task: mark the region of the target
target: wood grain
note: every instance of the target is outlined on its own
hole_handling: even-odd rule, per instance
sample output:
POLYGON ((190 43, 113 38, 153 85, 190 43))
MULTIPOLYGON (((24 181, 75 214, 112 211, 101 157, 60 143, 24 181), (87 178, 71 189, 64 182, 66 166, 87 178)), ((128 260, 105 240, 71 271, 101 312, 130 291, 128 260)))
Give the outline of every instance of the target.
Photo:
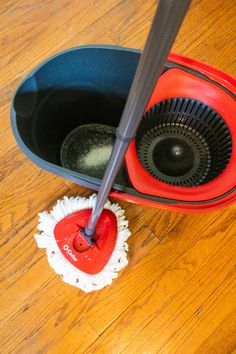
MULTIPOLYGON (((119 275, 112 285, 99 292, 86 295, 77 289, 63 283, 49 266, 43 250, 38 250, 33 237, 37 223, 37 212, 51 208, 57 199, 65 195, 90 195, 91 191, 41 170, 27 159, 18 148, 12 135, 9 119, 11 97, 18 84, 29 71, 43 60, 61 50, 78 45, 94 43, 114 44, 128 47, 143 48, 156 5, 154 0, 143 1, 139 0, 62 0, 58 2, 51 0, 5 0, 0 2, 0 20, 2 25, 0 29, 0 179, 1 187, 0 220, 1 270, 0 325, 1 353, 147 353, 220 354, 236 352, 236 229, 235 225, 236 213, 235 206, 210 214, 184 215, 121 202, 121 206, 125 209, 132 233, 129 243, 129 264, 119 275)), ((198 59, 236 76, 235 54, 236 40, 236 4, 234 0, 194 0, 174 45, 173 51, 198 59)))

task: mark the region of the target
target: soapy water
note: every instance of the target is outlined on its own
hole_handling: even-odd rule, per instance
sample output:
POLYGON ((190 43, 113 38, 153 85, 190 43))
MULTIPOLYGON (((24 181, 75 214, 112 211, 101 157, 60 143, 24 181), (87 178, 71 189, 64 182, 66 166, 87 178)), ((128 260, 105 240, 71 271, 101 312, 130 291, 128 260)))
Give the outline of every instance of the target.
POLYGON ((90 149, 90 151, 81 159, 79 159, 78 163, 79 167, 81 164, 86 168, 95 168, 106 165, 110 157, 112 150, 112 146, 110 145, 106 145, 104 146, 96 147, 96 146, 90 149))
POLYGON ((110 157, 115 140, 116 134, 116 128, 100 124, 86 124, 75 129, 65 138, 61 151, 61 161, 63 166, 70 169, 92 177, 102 178, 104 174, 106 166, 110 157))

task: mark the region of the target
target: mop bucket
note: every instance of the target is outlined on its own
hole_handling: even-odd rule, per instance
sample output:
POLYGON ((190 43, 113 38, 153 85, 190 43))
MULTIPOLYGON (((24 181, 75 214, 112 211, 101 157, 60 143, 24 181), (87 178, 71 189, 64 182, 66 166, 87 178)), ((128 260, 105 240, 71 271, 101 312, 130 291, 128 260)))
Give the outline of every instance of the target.
MULTIPOLYGON (((136 137, 131 143, 124 163, 118 174, 110 196, 118 199, 149 206, 184 212, 204 212, 217 209, 233 203, 236 196, 236 153, 234 144, 236 131, 236 106, 235 102, 236 82, 232 77, 218 70, 193 60, 174 54, 170 54, 147 108, 136 137), (183 185, 178 182, 183 180, 183 173, 186 163, 180 172, 181 176, 175 176, 175 164, 165 160, 165 148, 170 141, 170 135, 174 133, 177 137, 178 144, 173 146, 173 152, 180 153, 183 146, 187 146, 186 151, 194 150, 187 156, 194 161, 189 163, 189 171, 195 170, 194 182, 183 185), (206 113, 216 114, 217 119, 208 124, 209 134, 202 134, 206 126, 194 123, 194 116, 183 123, 183 118, 188 114, 182 108, 190 107, 188 113, 192 113, 198 104, 198 121, 208 118, 206 113), (149 124, 152 115, 152 124, 156 123, 156 127, 163 129, 161 138, 155 136, 149 124), (162 160, 155 162, 157 146, 164 151, 162 160), (163 119, 163 111, 168 109, 172 109, 173 120, 168 113, 163 119), (222 150, 217 145, 217 138, 222 140, 222 150), (197 171, 196 162, 203 170, 197 171), (194 140, 194 148, 188 146, 194 140), (191 103, 195 108, 188 106, 187 101, 191 103), (205 180, 200 180, 200 176, 206 176, 205 180), (162 116, 162 126, 158 123, 162 116), (212 130, 215 139, 213 144, 212 130), (162 170, 157 168, 163 164, 162 170), (174 122, 178 127, 173 128, 174 122)), ((101 175, 97 176, 93 173, 82 173, 62 164, 61 148, 70 133, 81 126, 92 124, 108 126, 114 129, 118 126, 137 66, 141 52, 137 50, 111 46, 83 46, 66 50, 45 61, 30 73, 19 86, 13 98, 11 109, 11 118, 13 133, 20 148, 28 158, 42 169, 75 182, 79 185, 98 190, 101 182, 101 175)), ((187 181, 193 181, 189 177, 187 181)))

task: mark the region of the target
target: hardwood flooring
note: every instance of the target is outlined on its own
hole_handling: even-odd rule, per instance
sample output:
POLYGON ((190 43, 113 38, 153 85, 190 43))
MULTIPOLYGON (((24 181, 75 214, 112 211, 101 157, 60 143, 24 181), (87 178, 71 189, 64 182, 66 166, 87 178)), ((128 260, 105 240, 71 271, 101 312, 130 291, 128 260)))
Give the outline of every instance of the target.
MULTIPOLYGON (((73 46, 93 43, 112 44, 137 48, 143 48, 156 5, 155 0, 60 0, 1 0, 0 5, 0 120, 0 180, 1 284, 0 353, 120 353, 211 354, 236 353, 236 205, 211 214, 187 215, 123 203, 133 236, 129 240, 129 264, 112 284, 101 291, 87 294, 62 282, 49 266, 43 250, 38 250, 33 237, 37 223, 37 213, 52 206, 56 199, 66 195, 88 195, 92 192, 44 171, 31 163, 17 147, 10 128, 9 113, 12 94, 25 75, 44 59, 62 50, 73 46)), ((173 51, 205 62, 235 76, 236 72, 235 58, 236 38, 236 4, 234 0, 194 0, 174 46, 173 51)))

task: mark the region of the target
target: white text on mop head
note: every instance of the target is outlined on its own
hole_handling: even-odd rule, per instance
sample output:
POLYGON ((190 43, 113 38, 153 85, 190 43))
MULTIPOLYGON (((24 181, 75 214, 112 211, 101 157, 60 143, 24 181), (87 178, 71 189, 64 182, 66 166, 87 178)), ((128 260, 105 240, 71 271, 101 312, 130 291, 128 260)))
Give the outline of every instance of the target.
POLYGON ((74 254, 73 254, 71 250, 67 244, 66 243, 63 247, 63 248, 71 258, 75 261, 77 261, 78 260, 74 254))

